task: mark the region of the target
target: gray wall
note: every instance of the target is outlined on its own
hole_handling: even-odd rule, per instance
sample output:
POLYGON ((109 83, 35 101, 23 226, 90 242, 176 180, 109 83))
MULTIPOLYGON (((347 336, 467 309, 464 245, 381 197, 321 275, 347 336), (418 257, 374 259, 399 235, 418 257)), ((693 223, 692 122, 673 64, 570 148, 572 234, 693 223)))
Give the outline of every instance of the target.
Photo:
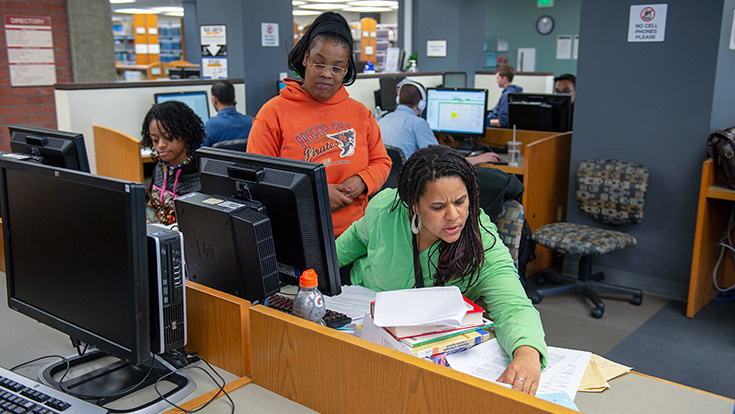
MULTIPOLYGON (((665 42, 627 43, 629 8, 637 1, 599 2, 583 2, 581 10, 579 63, 571 166, 573 171, 583 159, 597 157, 622 159, 647 165, 651 174, 643 222, 637 225, 620 228, 637 237, 638 246, 600 258, 595 263, 610 270, 607 274, 614 280, 665 296, 684 299, 688 288, 701 168, 705 155, 705 139, 712 129, 735 123, 731 105, 727 116, 712 104, 734 96, 731 65, 724 65, 717 74, 718 56, 723 55, 723 61, 732 62, 734 52, 725 50, 728 45, 720 45, 722 23, 728 31, 732 23, 732 0, 723 15, 723 0, 669 0, 665 42), (715 93, 717 79, 720 89, 715 93)), ((580 214, 574 197, 574 181, 570 183, 568 222, 595 224, 580 214)))
POLYGON ((720 129, 735 125, 735 100, 733 94, 735 90, 735 58, 735 50, 729 50, 729 44, 733 22, 733 11, 735 8, 735 0, 725 0, 723 9, 719 45, 720 43, 717 62, 713 102, 713 114, 710 126, 712 130, 720 129))
POLYGON ((484 36, 488 43, 488 50, 494 51, 497 47, 496 38, 503 37, 508 39, 508 52, 497 54, 507 56, 508 63, 517 67, 517 48, 536 48, 536 72, 551 72, 558 75, 564 73, 576 73, 577 60, 572 59, 556 60, 556 51, 557 35, 569 35, 573 36, 579 34, 581 0, 556 0, 554 7, 546 8, 539 8, 535 1, 529 1, 487 0, 485 31, 484 36), (551 16, 555 24, 553 31, 547 35, 540 35, 535 28, 537 19, 543 15, 551 16))
POLYGON ((114 62, 114 43, 110 4, 108 0, 66 0, 69 30, 69 40, 71 52, 72 78, 73 82, 113 82, 117 80, 117 74, 114 62))
POLYGON ((420 71, 463 71, 468 73, 468 82, 472 82, 474 72, 483 69, 484 60, 483 45, 486 0, 461 0, 457 1, 435 0, 413 0, 413 51, 418 53, 418 66, 420 71), (447 54, 446 58, 426 57, 426 40, 447 40, 447 54))
MULTIPOLYGON (((292 6, 290 0, 269 0, 266 8, 263 2, 256 0, 196 0, 196 25, 195 44, 199 44, 199 26, 211 24, 226 25, 228 54, 228 78, 244 78, 246 87, 246 111, 253 116, 265 102, 277 94, 278 73, 287 71, 287 55, 293 46, 293 29, 292 6), (261 23, 279 23, 280 47, 261 47, 261 23)), ((201 63, 201 51, 190 52, 191 39, 187 36, 186 41, 187 61, 201 63)))

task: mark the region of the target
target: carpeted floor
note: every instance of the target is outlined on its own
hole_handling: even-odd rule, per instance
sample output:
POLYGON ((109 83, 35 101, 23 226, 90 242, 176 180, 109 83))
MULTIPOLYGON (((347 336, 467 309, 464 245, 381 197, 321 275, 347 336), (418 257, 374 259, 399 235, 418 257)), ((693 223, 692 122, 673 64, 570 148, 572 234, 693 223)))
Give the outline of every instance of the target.
POLYGON ((609 359, 633 367, 636 371, 700 389, 731 398, 735 397, 735 301, 722 301, 714 300, 692 319, 685 317, 686 303, 678 302, 671 302, 645 322, 604 356, 609 359))

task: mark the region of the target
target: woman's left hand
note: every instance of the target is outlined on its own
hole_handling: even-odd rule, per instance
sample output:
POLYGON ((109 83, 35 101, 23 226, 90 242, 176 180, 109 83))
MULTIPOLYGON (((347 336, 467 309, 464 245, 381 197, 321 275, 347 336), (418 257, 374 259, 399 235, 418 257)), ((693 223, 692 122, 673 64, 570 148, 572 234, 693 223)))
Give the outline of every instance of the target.
POLYGON ((496 381, 511 384, 512 388, 532 395, 535 395, 539 385, 541 367, 540 360, 540 354, 535 348, 528 346, 519 346, 513 353, 514 357, 512 361, 503 373, 496 381))
POLYGON ((338 185, 338 189, 345 195, 350 198, 353 199, 366 192, 367 186, 359 175, 354 175, 344 180, 341 184, 338 185))

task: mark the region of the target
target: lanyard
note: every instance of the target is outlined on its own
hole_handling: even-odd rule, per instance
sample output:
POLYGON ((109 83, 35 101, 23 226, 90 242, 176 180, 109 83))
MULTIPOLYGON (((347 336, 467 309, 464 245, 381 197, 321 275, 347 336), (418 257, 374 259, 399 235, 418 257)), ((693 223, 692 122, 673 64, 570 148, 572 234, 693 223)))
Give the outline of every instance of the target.
MULTIPOLYGON (((163 204, 163 198, 165 191, 166 193, 167 175, 167 169, 164 165, 163 190, 161 191, 160 198, 160 203, 163 204)), ((176 172, 175 179, 172 190, 172 198, 176 198, 176 189, 178 181, 181 171, 180 167, 176 172)))
POLYGON ((419 253, 417 244, 417 240, 418 236, 412 235, 412 239, 414 262, 414 274, 416 283, 415 286, 417 288, 421 288, 425 286, 420 262, 419 257, 419 253))

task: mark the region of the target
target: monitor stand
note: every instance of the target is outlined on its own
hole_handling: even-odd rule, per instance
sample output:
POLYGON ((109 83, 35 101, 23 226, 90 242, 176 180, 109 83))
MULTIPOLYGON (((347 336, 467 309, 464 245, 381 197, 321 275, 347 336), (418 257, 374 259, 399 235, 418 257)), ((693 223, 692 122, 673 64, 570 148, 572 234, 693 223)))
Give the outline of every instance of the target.
MULTIPOLYGON (((67 357, 70 372, 74 369, 83 373, 74 377, 66 378, 67 364, 63 361, 48 364, 41 369, 38 375, 42 382, 61 391, 86 400, 102 407, 156 383, 162 388, 165 381, 176 386, 172 390, 154 398, 148 402, 131 409, 125 409, 126 414, 134 413, 139 414, 156 413, 173 407, 169 402, 176 403, 196 389, 196 385, 188 375, 177 373, 175 368, 158 355, 154 355, 154 359, 137 366, 133 365, 100 351, 94 351, 83 354, 67 357), (106 357, 109 361, 100 361, 106 357)), ((165 389, 171 388, 168 383, 165 389)))
POLYGON ((456 150, 457 149, 463 151, 472 151, 476 149, 474 141, 472 139, 460 137, 454 137, 453 135, 453 138, 457 144, 456 150))

